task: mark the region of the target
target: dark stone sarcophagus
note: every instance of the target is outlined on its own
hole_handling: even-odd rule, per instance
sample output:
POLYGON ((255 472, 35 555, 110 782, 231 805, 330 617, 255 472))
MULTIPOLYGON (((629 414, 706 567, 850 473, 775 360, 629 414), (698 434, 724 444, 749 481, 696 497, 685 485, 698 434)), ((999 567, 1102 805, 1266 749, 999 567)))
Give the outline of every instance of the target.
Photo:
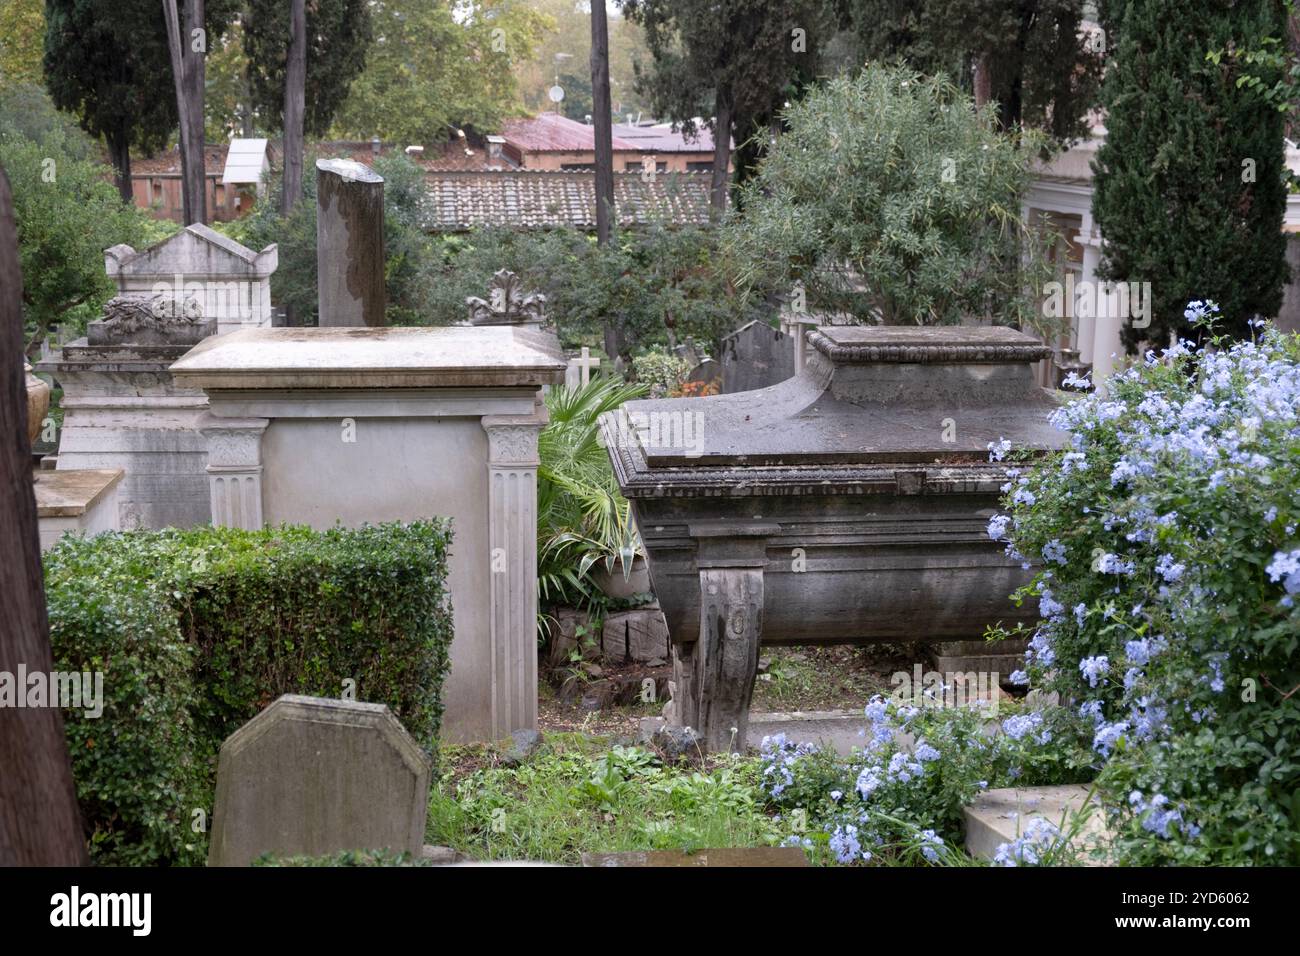
POLYGON ((742 746, 760 642, 801 644, 907 639, 939 641, 979 638, 989 624, 1033 618, 1033 608, 1016 608, 1008 597, 1030 575, 986 534, 1006 479, 1006 465, 989 461, 988 445, 1008 440, 1013 448, 1044 451, 1058 447, 1064 436, 1048 423, 1056 400, 1036 383, 1034 365, 1051 351, 1031 335, 1004 328, 827 327, 809 332, 812 356, 798 376, 768 388, 722 396, 636 401, 602 418, 602 435, 645 544, 653 587, 666 616, 673 642, 679 720, 702 731, 709 747, 742 746))

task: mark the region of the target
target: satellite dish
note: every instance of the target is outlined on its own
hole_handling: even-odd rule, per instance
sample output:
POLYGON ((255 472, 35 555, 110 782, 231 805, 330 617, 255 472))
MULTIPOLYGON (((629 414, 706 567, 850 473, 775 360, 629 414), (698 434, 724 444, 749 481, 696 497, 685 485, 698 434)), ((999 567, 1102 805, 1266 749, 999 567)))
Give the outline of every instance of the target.
POLYGON ((564 98, 565 94, 561 86, 557 85, 550 87, 548 95, 552 102, 557 103, 561 102, 564 98))

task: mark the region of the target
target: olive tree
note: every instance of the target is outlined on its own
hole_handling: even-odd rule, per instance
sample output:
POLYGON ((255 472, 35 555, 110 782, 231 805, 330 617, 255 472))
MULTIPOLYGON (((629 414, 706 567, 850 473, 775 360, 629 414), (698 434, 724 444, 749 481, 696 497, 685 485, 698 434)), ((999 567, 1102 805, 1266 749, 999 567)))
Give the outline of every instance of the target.
POLYGON ((976 110, 973 100, 944 77, 926 77, 903 68, 870 66, 855 77, 840 77, 814 89, 785 112, 787 127, 746 187, 742 210, 727 223, 728 241, 739 263, 739 282, 747 287, 776 284, 815 308, 848 311, 860 319, 894 325, 955 323, 970 317, 988 318, 1000 324, 1041 326, 1034 295, 1046 278, 1046 235, 1022 222, 1022 201, 1028 186, 1030 160, 1041 144, 1037 136, 1020 131, 1000 133, 993 105, 976 110))

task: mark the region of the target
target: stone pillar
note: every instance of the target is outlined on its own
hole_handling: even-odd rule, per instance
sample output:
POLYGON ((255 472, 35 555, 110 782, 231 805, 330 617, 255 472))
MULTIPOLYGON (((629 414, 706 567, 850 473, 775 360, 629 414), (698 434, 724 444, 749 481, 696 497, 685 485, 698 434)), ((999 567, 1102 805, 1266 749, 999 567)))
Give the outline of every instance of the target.
POLYGON ((773 525, 740 524, 728 526, 691 525, 690 536, 696 540, 700 587, 700 626, 698 640, 690 645, 673 644, 676 720, 699 731, 706 750, 745 750, 749 709, 756 676, 762 633, 767 536, 775 530, 773 525))
POLYGON ((538 435, 546 420, 544 413, 527 416, 484 416, 481 422, 488 436, 489 575, 491 668, 491 713, 494 739, 501 739, 518 729, 535 729, 537 716, 537 567, 537 501, 538 435))
POLYGON ((246 419, 224 418, 208 415, 200 423, 199 429, 208 441, 208 467, 212 520, 212 525, 257 530, 263 526, 261 438, 270 421, 263 418, 246 419))
POLYGON ((383 179, 363 164, 348 160, 317 160, 318 222, 318 322, 319 326, 374 327, 387 325, 385 314, 383 179))

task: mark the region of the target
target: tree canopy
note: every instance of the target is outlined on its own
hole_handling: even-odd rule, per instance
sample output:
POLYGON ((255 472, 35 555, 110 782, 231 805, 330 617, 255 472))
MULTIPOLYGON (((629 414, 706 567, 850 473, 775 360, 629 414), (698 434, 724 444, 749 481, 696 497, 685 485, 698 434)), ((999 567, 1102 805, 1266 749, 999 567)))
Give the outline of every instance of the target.
POLYGON ((521 100, 513 64, 528 59, 550 20, 518 0, 477 0, 472 4, 440 0, 375 0, 371 8, 374 37, 365 67, 352 85, 334 123, 338 134, 364 139, 376 134, 383 139, 408 143, 428 143, 447 136, 450 128, 471 125, 482 130, 493 130, 504 117, 520 112, 521 100))

